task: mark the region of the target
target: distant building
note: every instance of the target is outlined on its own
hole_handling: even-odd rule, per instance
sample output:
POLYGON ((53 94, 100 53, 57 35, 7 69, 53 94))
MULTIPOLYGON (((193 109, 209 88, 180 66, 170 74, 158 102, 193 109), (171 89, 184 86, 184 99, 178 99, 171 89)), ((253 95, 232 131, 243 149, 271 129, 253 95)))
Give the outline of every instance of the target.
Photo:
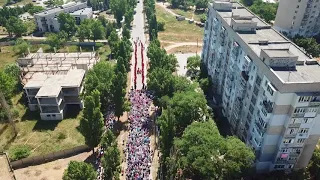
POLYGON ((210 77, 213 83, 213 91, 216 95, 215 100, 222 108, 223 115, 228 119, 232 133, 238 137, 255 151, 256 157, 255 166, 258 172, 298 169, 306 167, 318 142, 320 135, 320 63, 305 54, 299 47, 254 14, 237 2, 232 2, 216 0, 209 4, 208 16, 205 25, 202 55, 202 61, 206 66, 210 77))
POLYGON ((299 35, 303 36, 308 37, 316 35, 320 33, 320 0, 281 0, 279 4, 275 21, 274 25, 277 30, 281 32, 285 32, 291 36, 299 35))
POLYGON ((91 68, 100 60, 95 52, 60 53, 44 53, 40 52, 30 54, 23 58, 19 58, 17 62, 21 70, 25 93, 28 99, 28 105, 30 110, 33 111, 40 110, 40 115, 42 120, 60 120, 64 119, 64 116, 67 105, 72 104, 79 105, 80 109, 84 106, 79 96, 83 90, 83 83, 86 71, 91 68))
POLYGON ((51 9, 35 14, 34 16, 38 31, 43 32, 58 32, 60 27, 60 25, 57 18, 60 13, 69 13, 76 19, 76 23, 79 25, 81 21, 85 19, 92 18, 93 14, 92 8, 88 8, 86 3, 76 2, 72 2, 67 4, 66 4, 56 8, 51 9))

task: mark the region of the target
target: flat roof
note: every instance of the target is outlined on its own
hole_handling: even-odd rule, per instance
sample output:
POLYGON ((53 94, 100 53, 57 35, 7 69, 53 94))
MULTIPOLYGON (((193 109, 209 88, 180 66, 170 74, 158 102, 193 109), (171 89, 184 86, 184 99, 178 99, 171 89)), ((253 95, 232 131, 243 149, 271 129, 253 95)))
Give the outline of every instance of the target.
POLYGON ((37 94, 36 93, 36 97, 56 97, 60 94, 61 88, 76 87, 80 87, 80 86, 85 74, 85 70, 81 69, 71 69, 64 75, 59 74, 53 75, 48 75, 41 72, 34 73, 32 77, 23 88, 28 89, 40 88, 37 94), (38 77, 43 77, 41 78, 38 77))
MULTIPOLYGON (((237 15, 246 17, 253 16, 252 22, 253 21, 258 23, 257 28, 255 33, 235 32, 242 40, 244 42, 252 49, 255 54, 259 57, 262 50, 269 52, 276 53, 269 56, 286 56, 284 55, 297 56, 299 61, 305 62, 312 59, 304 53, 302 49, 289 40, 283 35, 274 29, 268 24, 245 8, 241 4, 237 2, 232 2, 232 11, 228 11, 230 12, 215 10, 224 20, 230 27, 232 15, 237 15), (268 45, 263 45, 259 44, 259 41, 268 41, 268 45), (287 52, 283 51, 287 49, 287 52)), ((304 63, 301 65, 297 65, 295 71, 289 70, 278 70, 270 69, 282 82, 289 83, 309 83, 320 82, 320 68, 319 64, 309 65, 304 63)))
POLYGON ((82 15, 86 15, 92 13, 92 8, 83 8, 85 9, 78 10, 69 14, 76 16, 82 15))
POLYGON ((262 51, 263 51, 270 57, 297 57, 297 56, 293 54, 293 53, 286 49, 262 49, 262 51))
POLYGON ((35 14, 35 15, 40 16, 45 16, 49 14, 53 14, 58 12, 65 11, 62 9, 68 9, 70 7, 76 6, 78 5, 85 4, 87 3, 77 2, 72 2, 65 4, 61 6, 55 8, 49 9, 46 10, 35 14))

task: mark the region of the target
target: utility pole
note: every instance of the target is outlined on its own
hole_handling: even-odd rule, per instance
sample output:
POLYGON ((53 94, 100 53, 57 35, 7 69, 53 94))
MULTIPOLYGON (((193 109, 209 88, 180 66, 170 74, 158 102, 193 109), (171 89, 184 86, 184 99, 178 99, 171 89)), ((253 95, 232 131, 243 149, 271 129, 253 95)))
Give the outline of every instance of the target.
POLYGON ((6 112, 8 117, 9 122, 13 129, 15 134, 14 136, 16 137, 18 134, 18 132, 15 124, 13 118, 12 120, 12 115, 9 107, 2 92, 0 90, 0 103, 6 112))

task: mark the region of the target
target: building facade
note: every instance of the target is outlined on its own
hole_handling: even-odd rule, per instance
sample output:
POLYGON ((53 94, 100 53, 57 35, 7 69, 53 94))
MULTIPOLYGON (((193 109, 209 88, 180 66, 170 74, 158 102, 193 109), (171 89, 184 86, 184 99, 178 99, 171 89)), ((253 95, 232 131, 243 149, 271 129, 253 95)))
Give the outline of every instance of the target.
POLYGON ((85 19, 92 18, 93 14, 92 8, 88 8, 86 3, 76 2, 72 2, 67 4, 66 4, 56 8, 51 9, 35 14, 34 16, 38 31, 43 32, 58 32, 60 28, 60 25, 57 18, 60 13, 70 13, 75 19, 77 24, 79 25, 81 21, 85 19))
POLYGON ((46 53, 38 52, 28 54, 28 56, 18 59, 17 62, 20 68, 22 76, 22 80, 30 111, 40 111, 40 116, 42 120, 60 120, 64 119, 64 116, 69 105, 76 105, 83 109, 83 102, 80 98, 80 96, 83 91, 83 82, 85 77, 85 73, 95 64, 100 60, 95 52, 62 53, 46 53))
POLYGON ((303 36, 308 37, 316 35, 320 33, 320 0, 280 0, 274 25, 277 30, 282 32, 286 32, 288 35, 292 36, 299 35, 303 36))
POLYGON ((258 172, 263 172, 282 169, 287 170, 306 167, 311 157, 320 135, 320 117, 319 113, 320 97, 320 67, 317 61, 305 55, 301 49, 269 25, 237 2, 221 1, 217 0, 210 3, 207 19, 205 26, 204 44, 202 54, 202 62, 206 65, 209 75, 213 82, 213 91, 217 95, 215 99, 222 108, 223 115, 228 119, 232 132, 248 145, 254 149, 256 156, 255 166, 258 172))

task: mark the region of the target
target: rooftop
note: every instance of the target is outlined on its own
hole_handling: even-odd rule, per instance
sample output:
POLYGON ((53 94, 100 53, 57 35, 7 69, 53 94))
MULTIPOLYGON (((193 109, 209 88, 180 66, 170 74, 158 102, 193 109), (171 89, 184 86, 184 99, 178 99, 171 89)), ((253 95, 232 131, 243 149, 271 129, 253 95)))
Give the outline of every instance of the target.
POLYGON ((93 12, 92 9, 93 8, 83 8, 85 9, 78 10, 74 12, 70 13, 71 15, 76 16, 85 15, 89 14, 93 12))
POLYGON ((307 83, 320 82, 320 68, 319 64, 307 65, 305 62, 311 60, 312 58, 306 55, 302 49, 301 49, 283 35, 274 29, 268 24, 245 8, 240 4, 236 2, 232 2, 232 12, 215 10, 224 20, 230 27, 232 16, 235 15, 242 17, 248 17, 253 16, 252 21, 257 22, 257 27, 256 32, 249 33, 241 32, 236 32, 243 42, 247 44, 247 46, 251 48, 255 54, 259 57, 262 50, 264 50, 269 53, 271 57, 291 57, 298 56, 298 61, 304 62, 297 66, 295 70, 280 70, 270 69, 282 82, 289 83, 307 83), (262 44, 258 41, 267 41, 267 44, 262 44))
POLYGON ((48 75, 41 72, 34 73, 32 77, 27 83, 24 87, 26 89, 40 88, 40 89, 37 94, 36 97, 56 97, 60 94, 61 88, 72 87, 80 87, 80 86, 85 74, 85 70, 79 69, 73 69, 69 71, 64 75, 57 74, 59 75, 48 75))
POLYGON ((46 10, 35 14, 35 15, 40 16, 46 16, 48 14, 53 14, 64 11, 63 9, 67 9, 74 6, 82 5, 86 5, 86 3, 80 2, 72 2, 68 3, 58 7, 46 10))

